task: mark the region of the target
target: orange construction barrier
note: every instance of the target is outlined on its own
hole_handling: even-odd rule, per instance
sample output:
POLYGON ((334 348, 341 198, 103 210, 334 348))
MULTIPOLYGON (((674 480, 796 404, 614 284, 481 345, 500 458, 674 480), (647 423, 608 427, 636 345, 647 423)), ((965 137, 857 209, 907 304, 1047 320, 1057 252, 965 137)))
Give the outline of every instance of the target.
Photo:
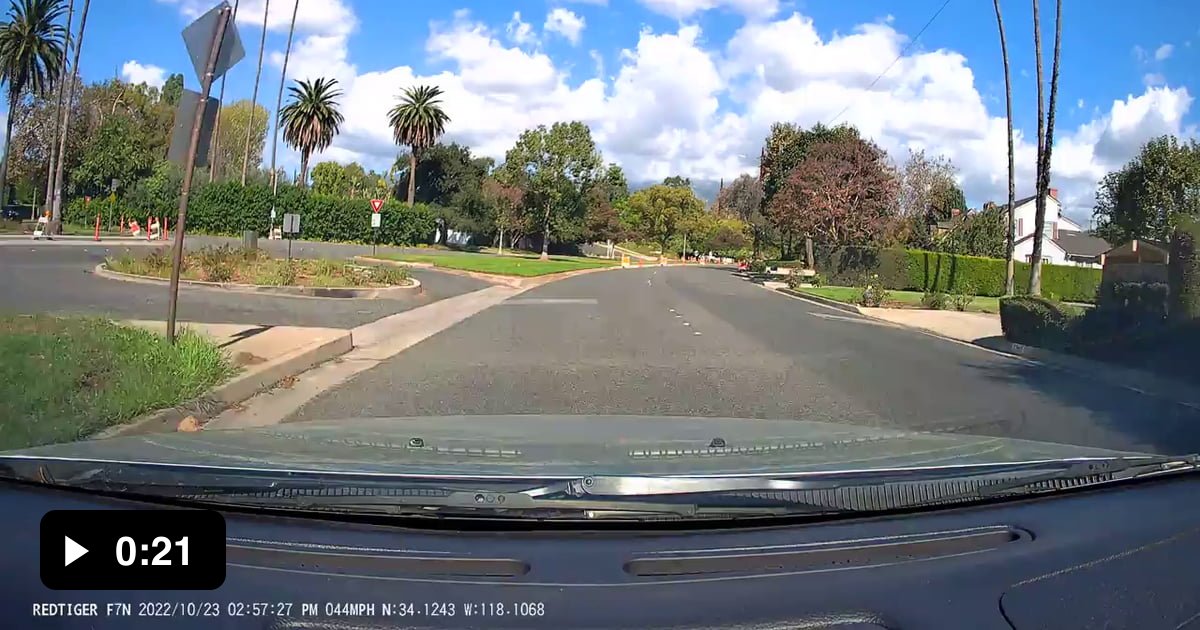
POLYGON ((147 236, 148 240, 156 240, 160 239, 161 227, 158 218, 151 216, 148 221, 148 232, 147 236))
POLYGON ((141 233, 141 228, 136 219, 131 219, 129 223, 129 227, 130 233, 133 237, 140 237, 141 233))

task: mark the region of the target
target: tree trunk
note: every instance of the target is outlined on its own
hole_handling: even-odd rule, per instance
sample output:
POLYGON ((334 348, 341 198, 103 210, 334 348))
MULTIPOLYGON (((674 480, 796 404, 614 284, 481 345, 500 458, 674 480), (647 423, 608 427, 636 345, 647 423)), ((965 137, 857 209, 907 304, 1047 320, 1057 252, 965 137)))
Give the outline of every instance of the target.
MULTIPOLYGON (((52 204, 52 223, 57 226, 61 226, 62 195, 64 175, 65 147, 69 129, 69 107, 64 107, 62 112, 55 180, 54 198, 52 204)), ((85 0, 81 13, 81 18, 71 68, 78 69, 88 13, 90 6, 90 0, 85 0)), ((77 83, 81 83, 81 78, 78 73, 73 71, 70 77, 71 83, 68 88, 67 103, 73 101, 74 92, 77 83)))
MULTIPOLYGON (((209 183, 213 183, 216 179, 220 160, 220 143, 219 139, 220 125, 220 113, 223 107, 223 103, 228 72, 222 75, 220 92, 218 99, 217 117, 214 123, 209 154, 211 157, 209 167, 209 183)), ((236 27, 236 20, 240 4, 240 0, 235 0, 232 14, 230 20, 236 27)))
MULTIPOLYGON (((56 99, 56 107, 54 111, 54 132, 50 140, 50 151, 48 157, 46 194, 43 202, 46 210, 52 210, 52 198, 55 185, 55 179, 57 140, 59 135, 60 125, 60 114, 65 106, 64 102, 65 90, 67 82, 73 80, 74 71, 71 67, 67 66, 62 69, 59 79, 58 92, 56 99)), ((68 16, 66 30, 69 39, 70 28, 73 21, 73 14, 74 0, 70 0, 68 6, 68 16)), ((68 38, 67 47, 64 54, 69 50, 71 43, 68 38)))
POLYGON ((1015 201, 1015 174, 1011 78, 1004 25, 1003 24, 999 0, 994 0, 994 5, 999 33, 1005 80, 1006 94, 1007 134, 1008 156, 1008 199, 1006 249, 1006 260, 1005 295, 1013 295, 1015 291, 1015 265, 1014 261, 1015 231, 1014 205, 1015 201))
POLYGON ((11 94, 9 100, 9 104, 5 135, 5 149, 2 166, 0 164, 0 206, 7 206, 9 200, 7 174, 8 176, 9 158, 9 152, 8 150, 11 146, 11 138, 14 119, 13 115, 18 99, 16 94, 11 94))
POLYGON ((540 259, 543 260, 548 260, 548 246, 550 238, 550 206, 547 202, 544 213, 544 223, 542 249, 540 259))
POLYGON ((1045 199, 1043 191, 1043 156, 1045 151, 1043 77, 1041 55, 1039 0, 1033 0, 1033 13, 1037 91, 1037 145, 1035 191, 1035 215, 1030 277, 1028 291, 1030 295, 1041 296, 1041 258, 1045 211, 1045 199))
POLYGON ((307 188, 307 181, 308 165, 311 151, 306 150, 302 152, 302 158, 297 183, 302 188, 307 188))
POLYGON ((417 166, 417 161, 416 150, 415 147, 410 151, 410 159, 408 188, 407 199, 407 204, 411 207, 415 204, 415 173, 417 166))
POLYGON ((264 13, 262 33, 260 44, 260 49, 256 74, 252 95, 249 119, 244 148, 243 161, 241 173, 241 185, 245 187, 248 168, 248 162, 251 140, 253 133, 253 124, 259 84, 261 75, 263 56, 265 48, 265 42, 267 30, 267 22, 270 0, 266 0, 264 8, 264 13))
POLYGON ((504 228, 501 226, 499 229, 499 252, 498 250, 499 255, 503 256, 504 252, 504 228))
MULTIPOLYGON (((1056 27, 1053 58, 1050 85, 1050 93, 1046 118, 1045 137, 1041 168, 1042 177, 1039 198, 1043 200, 1042 217, 1040 223, 1044 224, 1045 204, 1045 199, 1048 195, 1051 179, 1051 161, 1055 119, 1057 88, 1059 76, 1061 40, 1061 16, 1062 0, 1057 0, 1055 17, 1056 27)), ((1039 289, 1041 278, 1041 263, 1039 259, 1038 270, 1039 289)))

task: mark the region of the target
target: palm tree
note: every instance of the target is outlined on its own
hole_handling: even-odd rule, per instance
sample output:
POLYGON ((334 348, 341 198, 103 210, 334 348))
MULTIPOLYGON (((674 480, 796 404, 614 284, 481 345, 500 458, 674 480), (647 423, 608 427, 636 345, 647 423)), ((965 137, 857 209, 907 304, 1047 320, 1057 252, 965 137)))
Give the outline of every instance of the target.
POLYGON ((1049 191, 1051 146, 1053 139, 1053 129, 1061 45, 1061 0, 1056 1, 1056 30, 1054 47, 1049 108, 1043 122, 1043 91, 1039 5, 1038 0, 1033 0, 1033 8, 1036 72, 1038 83, 1038 119, 1037 123, 1038 143, 1036 174, 1035 226, 1029 286, 1029 295, 1041 296, 1041 279, 1042 263, 1041 256, 1046 206, 1046 196, 1049 191))
POLYGON ((420 152, 436 143, 445 130, 445 125, 450 119, 442 109, 438 97, 444 93, 437 86, 419 86, 414 88, 406 88, 399 102, 389 113, 389 121, 397 144, 408 145, 410 149, 408 199, 408 205, 413 206, 415 199, 415 174, 420 152))
MULTIPOLYGON (((57 141, 60 126, 59 116, 64 106, 65 90, 70 72, 69 68, 65 68, 65 72, 61 73, 58 83, 58 93, 56 99, 54 126, 54 133, 49 144, 50 151, 47 162, 47 184, 44 205, 45 209, 50 210, 54 187, 54 180, 55 174, 57 141)), ((73 21, 74 0, 70 0, 68 4, 66 27, 69 33, 70 26, 73 21)), ((67 47, 68 51, 71 45, 68 41, 67 47)))
POLYGON ((1014 284, 1015 266, 1013 258, 1014 254, 1015 222, 1014 214, 1015 192, 1015 177, 1012 99, 1010 67, 1007 52, 1005 31, 1000 8, 999 0, 994 0, 994 5, 999 32, 1006 88, 1007 137, 1008 151, 1008 199, 1006 253, 1005 295, 1014 295, 1014 284))
POLYGON ((59 125, 58 148, 55 170, 55 182, 52 206, 52 218, 56 226, 61 219, 62 195, 64 176, 66 141, 68 136, 70 117, 70 109, 69 104, 73 102, 76 88, 81 82, 81 76, 78 70, 81 51, 90 4, 90 0, 85 0, 81 14, 81 19, 76 37, 75 46, 65 101, 61 113, 61 120, 59 125))
POLYGON ((279 111, 285 142, 301 152, 301 165, 298 181, 302 187, 306 185, 309 159, 313 151, 321 151, 329 147, 337 133, 344 117, 338 110, 337 98, 343 93, 336 89, 337 79, 319 78, 312 82, 297 80, 298 87, 289 87, 290 102, 279 111))
POLYGON ((267 32, 267 22, 270 0, 266 0, 264 10, 262 33, 260 44, 260 52, 258 58, 258 62, 252 97, 249 120, 247 128, 241 175, 241 185, 245 186, 247 174, 251 140, 253 132, 255 111, 257 103, 257 95, 261 74, 263 57, 263 53, 265 49, 265 40, 267 32))
POLYGON ((8 112, 5 135, 5 154, 0 171, 0 203, 7 201, 8 148, 10 147, 15 110, 22 96, 28 92, 44 96, 48 90, 61 76, 64 62, 66 29, 58 21, 64 10, 59 0, 12 0, 8 13, 8 21, 0 25, 0 83, 7 83, 8 112))

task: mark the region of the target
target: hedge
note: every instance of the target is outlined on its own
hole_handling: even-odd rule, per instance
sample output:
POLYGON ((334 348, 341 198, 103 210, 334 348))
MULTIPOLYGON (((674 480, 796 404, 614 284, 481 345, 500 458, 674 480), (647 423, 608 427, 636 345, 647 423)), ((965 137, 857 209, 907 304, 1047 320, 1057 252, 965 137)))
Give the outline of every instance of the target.
MULTIPOLYGON (((1003 296, 1006 261, 999 259, 916 250, 847 247, 828 250, 818 250, 815 254, 816 269, 826 276, 829 284, 851 286, 861 284, 863 278, 870 274, 878 274, 885 287, 891 290, 908 290, 926 292, 957 293, 969 288, 972 293, 982 296, 1003 296)), ((1100 269, 1047 264, 1042 267, 1042 287, 1044 296, 1065 301, 1094 302, 1103 275, 1100 269)), ((1018 262, 1015 266, 1014 281, 1019 292, 1028 285, 1030 264, 1018 262)), ((785 266, 802 264, 795 261, 771 261, 785 266)))
MULTIPOLYGON (((435 209, 422 203, 412 206, 392 200, 385 201, 382 211, 382 226, 375 230, 370 225, 372 211, 369 199, 351 199, 317 194, 291 186, 282 186, 275 203, 277 216, 275 226, 280 226, 284 212, 301 214, 301 238, 322 241, 353 242, 374 242, 397 245, 431 242, 435 232, 437 215, 435 209)), ((264 236, 267 232, 272 200, 271 188, 266 185, 242 185, 232 182, 221 182, 199 186, 193 191, 188 211, 187 232, 239 236, 243 230, 254 230, 264 236)), ((132 210, 118 201, 110 204, 107 199, 95 200, 88 204, 82 198, 70 202, 64 212, 64 222, 92 226, 97 213, 102 214, 102 222, 115 224, 122 217, 134 217, 144 221, 146 213, 132 210)), ((168 221, 174 225, 174 215, 168 221)))
POLYGON ((1178 321, 1187 321, 1200 318, 1200 255, 1197 251, 1197 243, 1200 239, 1200 220, 1192 216, 1180 215, 1173 235, 1168 270, 1168 281, 1172 292, 1170 308, 1172 318, 1178 321))
POLYGON ((1044 298, 1029 296, 1014 296, 1001 299, 999 306, 1002 329, 1007 340, 1019 343, 1057 350, 1066 349, 1069 344, 1071 335, 1070 329, 1073 318, 1058 302, 1044 298))

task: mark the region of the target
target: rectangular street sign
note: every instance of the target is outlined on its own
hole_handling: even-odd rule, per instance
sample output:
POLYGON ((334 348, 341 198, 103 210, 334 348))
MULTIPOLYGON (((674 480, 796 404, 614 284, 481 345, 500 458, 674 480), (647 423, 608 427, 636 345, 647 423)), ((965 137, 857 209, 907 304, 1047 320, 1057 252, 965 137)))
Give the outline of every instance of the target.
MULTIPOLYGON (((195 113, 201 94, 188 89, 184 89, 177 106, 167 159, 185 169, 195 113)), ((208 165, 209 149, 218 109, 218 99, 210 97, 206 103, 195 160, 195 167, 204 167, 208 165)))
MULTIPOLYGON (((228 3, 222 1, 184 29, 182 35, 198 80, 203 81, 210 50, 216 31, 218 15, 223 7, 228 7, 228 3)), ((246 55, 236 27, 231 19, 223 36, 214 71, 213 80, 220 78, 226 71, 241 60, 246 55)))
POLYGON ((285 233, 295 234, 300 232, 300 214, 286 213, 283 216, 283 224, 282 231, 285 233))
POLYGON ((373 212, 371 216, 371 227, 376 228, 381 228, 381 213, 373 212))

